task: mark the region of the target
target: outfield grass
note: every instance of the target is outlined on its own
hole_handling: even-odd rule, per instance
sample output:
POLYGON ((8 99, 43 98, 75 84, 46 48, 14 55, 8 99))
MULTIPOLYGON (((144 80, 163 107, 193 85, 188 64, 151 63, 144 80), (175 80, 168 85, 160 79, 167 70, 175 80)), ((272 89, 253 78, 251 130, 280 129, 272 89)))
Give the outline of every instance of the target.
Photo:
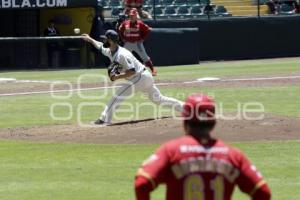
MULTIPOLYGON (((154 151, 158 145, 104 145, 80 144, 39 143, 4 141, 0 141, 0 200, 20 199, 24 200, 57 199, 61 200, 102 199, 114 200, 133 199, 133 189, 132 184, 135 171, 143 160, 154 151)), ((92 99, 81 99, 75 92, 70 99, 55 99, 48 95, 39 95, 8 97, 0 97, 0 128, 41 125, 63 124, 76 123, 78 105, 85 102, 92 103, 101 102, 105 104, 109 99, 111 94, 102 99, 98 98, 104 91, 97 90, 83 92, 83 94, 97 96, 92 99), (50 108, 53 103, 69 103, 73 112, 72 118, 64 121, 55 121, 50 116, 50 108)), ((300 180, 299 167, 300 141, 293 141, 252 142, 234 143, 246 153, 262 172, 270 184, 275 200, 300 200, 300 180)), ((238 103, 261 102, 264 106, 267 113, 293 117, 300 117, 300 86, 267 87, 226 88, 182 87, 175 88, 161 87, 162 92, 169 96, 177 97, 182 100, 189 94, 196 92, 204 92, 215 96, 218 106, 223 102, 224 112, 236 112, 238 103)), ((208 63, 199 65, 168 67, 159 68, 159 75, 156 79, 170 80, 179 79, 183 77, 193 79, 201 77, 212 76, 218 77, 248 75, 276 75, 281 76, 287 74, 300 72, 300 60, 277 60, 264 60, 233 62, 208 63)), ((81 74, 106 74, 106 70, 82 70, 10 72, 1 72, 0 77, 28 80, 61 80, 75 82, 81 74)), ((102 110, 98 105, 85 109, 82 113, 84 123, 97 118, 102 110)), ((165 189, 162 187, 153 194, 154 199, 163 199, 165 189)), ((151 117, 151 110, 146 108, 141 110, 139 118, 151 117)), ((55 114, 62 117, 67 116, 69 110, 62 108, 55 110, 55 114)), ((244 200, 249 198, 237 191, 234 196, 234 200, 244 200)), ((132 99, 128 101, 140 103, 145 101, 137 95, 132 99)), ((99 82, 99 78, 92 78, 83 80, 87 82, 99 82)), ((120 116, 129 117, 124 114, 120 116)))
MULTIPOLYGON (((282 75, 287 74, 293 72, 300 72, 300 60, 292 59, 291 60, 287 59, 279 60, 281 59, 257 60, 247 61, 225 62, 221 62, 205 63, 198 65, 175 66, 169 67, 158 67, 159 76, 154 79, 161 80, 166 80, 181 79, 183 76, 186 80, 188 78, 193 79, 210 76, 219 77, 233 76, 244 75, 282 75)), ((0 72, 0 77, 11 78, 15 78, 19 80, 52 80, 64 81, 77 82, 78 77, 84 74, 90 74, 94 75, 101 74, 106 76, 107 72, 106 69, 86 69, 84 70, 64 70, 42 71, 26 71, 4 72, 0 72)), ((83 82, 91 82, 89 83, 99 82, 99 77, 89 77, 88 79, 84 79, 83 82)))
MULTIPOLYGON (((97 97, 89 100, 79 98, 75 92, 70 99, 59 100, 51 98, 51 95, 38 95, 11 97, 0 97, 0 128, 22 126, 61 124, 73 123, 77 122, 77 109, 79 104, 84 102, 95 103, 104 103, 108 102, 110 95, 103 98, 98 98, 103 92, 102 90, 95 91, 83 92, 83 94, 96 96, 97 97), (50 108, 53 103, 62 103, 62 102, 70 104, 74 115, 71 119, 63 121, 54 121, 50 116, 50 108)), ((190 88, 184 86, 174 89, 175 88, 160 87, 163 93, 170 96, 176 97, 182 100, 191 93, 202 91, 214 95, 218 102, 223 102, 225 111, 232 112, 237 111, 237 102, 244 103, 254 101, 261 102, 265 106, 266 112, 276 114, 295 117, 300 117, 300 104, 298 100, 300 97, 300 86, 282 87, 266 87, 230 88, 190 88)), ((229 62, 209 63, 198 65, 185 66, 163 67, 159 69, 160 73, 157 79, 164 79, 173 80, 182 77, 186 77, 195 78, 209 76, 231 76, 257 74, 257 75, 268 74, 272 74, 283 75, 289 73, 300 73, 300 60, 292 59, 286 59, 282 60, 276 59, 274 60, 257 60, 249 61, 229 62)), ((72 70, 50 71, 7 72, 0 73, 0 77, 13 77, 18 79, 41 80, 61 80, 75 82, 78 77, 83 74, 95 74, 102 73, 106 74, 105 70, 72 70)), ((95 120, 99 115, 103 108, 95 106, 84 110, 83 119, 84 122, 95 120)), ((54 110, 56 115, 64 117, 68 115, 68 109, 63 108, 54 110)), ((141 113, 140 118, 154 117, 149 109, 144 109, 141 113)), ((98 77, 87 77, 82 81, 89 82, 95 82, 100 81, 98 77)), ((136 97, 129 102, 145 102, 140 97, 136 97)), ((58 95, 68 95, 63 93, 58 95)))
MULTIPOLYGON (((83 122, 89 122, 98 118, 105 104, 107 103, 111 96, 110 92, 102 100, 98 97, 102 95, 103 91, 89 91, 82 94, 96 97, 93 99, 81 99, 76 93, 69 99, 55 99, 51 98, 51 95, 39 95, 8 97, 0 97, 0 128, 14 127, 19 126, 48 125, 53 124, 62 124, 77 123, 78 115, 79 112, 83 122), (73 114, 71 118, 67 120, 53 120, 50 114, 50 107, 56 103, 66 103, 70 104, 73 114), (103 103, 103 106, 98 105, 86 107, 80 112, 77 111, 81 103, 103 103)), ((212 88, 171 88, 161 87, 161 91, 165 94, 169 96, 177 97, 182 100, 189 94, 197 92, 204 92, 215 96, 219 108, 222 108, 224 112, 236 112, 239 108, 239 104, 244 105, 249 102, 261 102, 265 109, 265 112, 280 115, 294 117, 300 117, 300 102, 296 99, 300 99, 300 86, 291 86, 289 87, 281 87, 239 88, 220 88, 216 89, 212 88)), ((134 114, 133 117, 143 118, 156 117, 153 112, 149 107, 143 107, 140 111, 138 116, 134 114)), ((68 107, 57 107, 54 111, 55 116, 62 117, 67 117, 70 112, 68 107)), ((134 95, 136 96, 132 99, 125 101, 125 103, 142 103, 146 101, 141 95, 134 95)), ((119 114, 124 120, 128 119, 129 113, 124 114, 119 114)), ((164 113, 167 117, 171 113, 169 112, 164 113)), ((61 95, 68 95, 66 94, 58 94, 61 95)))
MULTIPOLYGON (((0 200, 7 200, 17 199, 28 200, 66 200, 99 199, 120 200, 133 199, 134 195, 133 190, 133 180, 136 170, 142 161, 145 159, 153 152, 157 145, 101 145, 79 144, 58 144, 44 143, 12 142, 2 141, 0 144, 0 200)), ((261 171, 270 185, 275 200, 296 200, 300 199, 299 185, 300 181, 299 170, 300 161, 297 156, 300 152, 300 141, 287 141, 283 142, 277 141, 278 142, 238 143, 234 143, 233 145, 240 148, 245 152, 261 171)), ((163 199, 164 191, 164 186, 153 194, 154 199, 163 199)), ((243 193, 236 192, 234 196, 234 200, 243 200, 248 199, 243 193)))

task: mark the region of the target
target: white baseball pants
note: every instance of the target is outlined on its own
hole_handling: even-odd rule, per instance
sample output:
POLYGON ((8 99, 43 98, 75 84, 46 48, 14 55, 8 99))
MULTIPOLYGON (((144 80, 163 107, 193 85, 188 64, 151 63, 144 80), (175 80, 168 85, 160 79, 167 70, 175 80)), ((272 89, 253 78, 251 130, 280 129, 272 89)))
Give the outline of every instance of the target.
POLYGON ((130 51, 135 51, 140 57, 144 63, 145 63, 150 60, 150 58, 147 54, 143 44, 142 42, 136 42, 132 43, 128 42, 125 42, 124 47, 125 48, 130 51))
POLYGON ((119 88, 117 90, 110 101, 109 101, 101 115, 100 119, 104 121, 105 123, 109 124, 111 123, 113 114, 122 102, 122 101, 126 99, 130 96, 136 91, 140 91, 146 94, 150 100, 156 104, 160 105, 162 104, 176 109, 177 111, 182 112, 183 106, 183 102, 180 101, 176 99, 168 97, 162 95, 159 89, 155 86, 153 77, 152 77, 151 73, 147 70, 146 70, 140 74, 136 75, 135 77, 128 81, 128 84, 124 84, 119 88))

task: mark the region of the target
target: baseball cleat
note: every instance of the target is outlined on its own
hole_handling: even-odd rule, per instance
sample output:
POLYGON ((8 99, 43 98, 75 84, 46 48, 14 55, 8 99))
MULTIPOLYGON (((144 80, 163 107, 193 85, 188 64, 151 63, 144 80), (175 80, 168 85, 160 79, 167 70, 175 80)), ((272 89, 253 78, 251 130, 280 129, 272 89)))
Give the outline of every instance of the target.
POLYGON ((95 125, 104 126, 110 125, 109 124, 100 119, 98 119, 92 123, 95 125))

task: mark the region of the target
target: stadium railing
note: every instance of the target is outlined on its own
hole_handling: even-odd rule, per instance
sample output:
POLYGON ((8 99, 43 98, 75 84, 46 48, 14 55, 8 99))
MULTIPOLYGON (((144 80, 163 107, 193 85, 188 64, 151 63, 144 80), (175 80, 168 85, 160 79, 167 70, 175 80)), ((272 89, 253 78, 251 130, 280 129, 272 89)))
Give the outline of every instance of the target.
MULTIPOLYGON (((251 16, 255 16, 259 17, 271 14, 274 15, 293 15, 299 13, 299 6, 296 0, 144 0, 143 9, 152 15, 153 19, 203 19, 207 19, 217 17, 232 17, 251 16)), ((121 13, 123 13, 124 9, 123 1, 118 1, 117 5, 114 0, 102 0, 102 4, 104 8, 106 17, 110 17, 115 18, 121 13)))

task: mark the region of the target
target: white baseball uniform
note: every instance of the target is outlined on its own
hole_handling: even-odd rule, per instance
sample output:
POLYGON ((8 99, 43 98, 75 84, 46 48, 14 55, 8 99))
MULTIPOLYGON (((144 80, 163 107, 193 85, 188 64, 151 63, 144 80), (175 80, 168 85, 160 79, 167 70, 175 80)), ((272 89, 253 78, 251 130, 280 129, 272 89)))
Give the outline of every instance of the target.
POLYGON ((111 63, 119 64, 120 71, 124 72, 131 69, 134 69, 136 73, 132 76, 127 78, 128 83, 122 85, 116 92, 116 93, 109 102, 102 113, 100 119, 106 123, 110 124, 112 120, 113 113, 119 106, 124 99, 129 96, 135 91, 140 91, 147 94, 149 99, 153 102, 157 104, 161 104, 171 106, 169 107, 174 107, 177 111, 182 112, 183 102, 180 101, 173 98, 167 97, 162 95, 159 90, 154 84, 154 80, 151 74, 142 63, 135 58, 132 53, 123 47, 119 46, 117 50, 113 55, 109 48, 105 48, 101 46, 100 49, 102 53, 106 56, 110 58, 111 63))

